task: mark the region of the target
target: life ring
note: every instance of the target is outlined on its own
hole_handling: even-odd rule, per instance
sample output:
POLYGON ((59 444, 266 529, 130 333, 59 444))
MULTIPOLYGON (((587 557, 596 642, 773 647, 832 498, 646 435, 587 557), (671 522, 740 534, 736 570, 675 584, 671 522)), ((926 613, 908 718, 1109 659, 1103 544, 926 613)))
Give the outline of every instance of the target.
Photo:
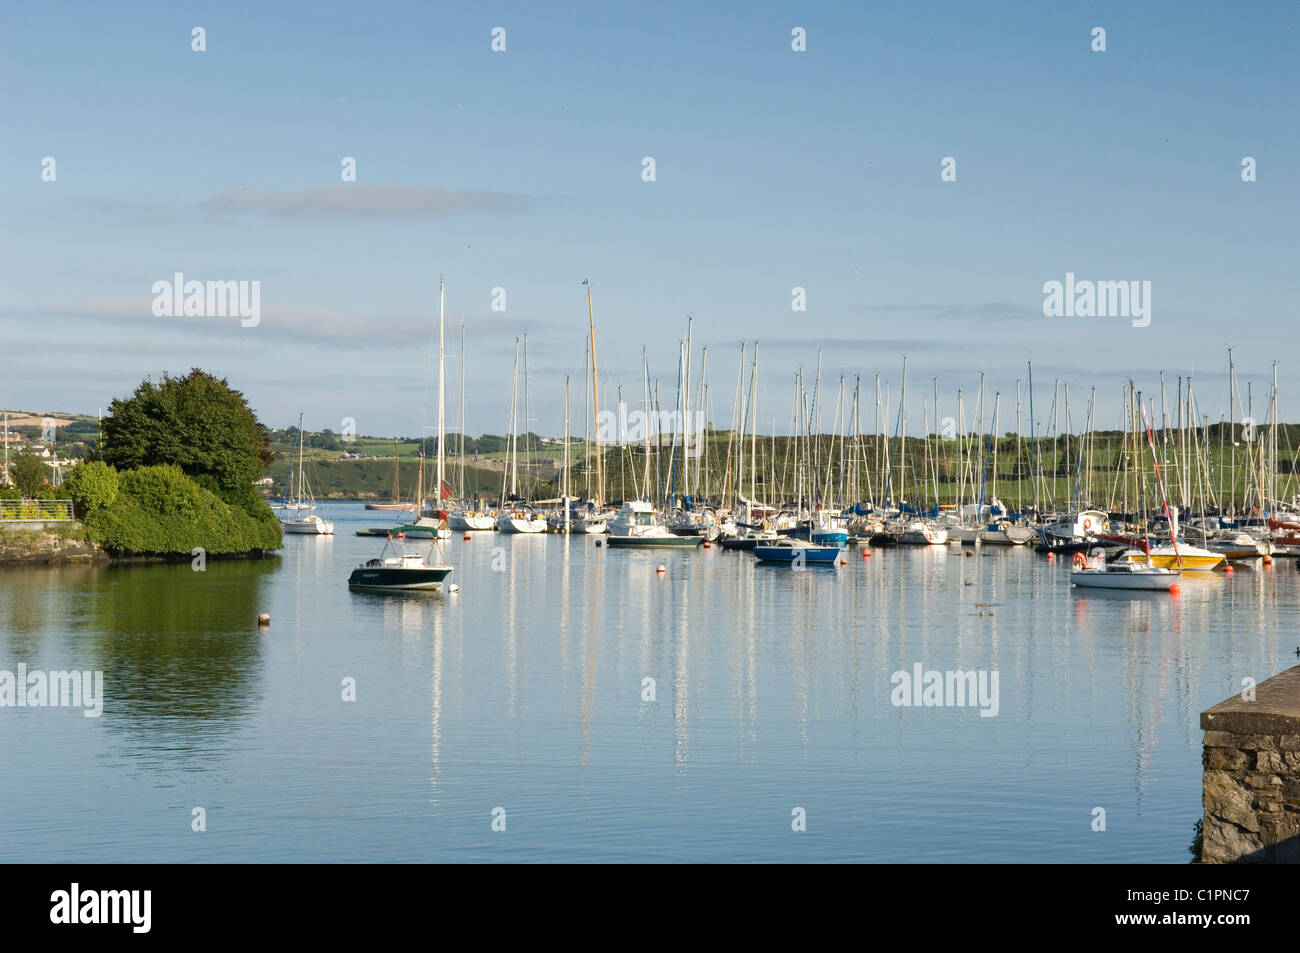
POLYGON ((1073 561, 1074 566, 1078 569, 1081 570, 1085 569, 1087 565, 1087 558, 1083 553, 1078 552, 1074 554, 1073 561))
POLYGON ((1092 527, 1092 522, 1091 517, 1085 517, 1083 523, 1083 528, 1085 532, 1091 531, 1092 527))

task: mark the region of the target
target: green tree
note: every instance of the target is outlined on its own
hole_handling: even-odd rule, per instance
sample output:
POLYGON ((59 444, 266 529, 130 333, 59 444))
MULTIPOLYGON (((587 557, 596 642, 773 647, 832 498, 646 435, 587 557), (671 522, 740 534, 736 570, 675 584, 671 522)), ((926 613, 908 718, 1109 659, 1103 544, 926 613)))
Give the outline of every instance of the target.
POLYGON ((79 514, 85 515, 110 506, 116 499, 119 488, 119 481, 117 471, 103 462, 88 461, 70 468, 60 488, 62 494, 73 501, 79 514))
POLYGON ((12 480, 24 498, 35 498, 42 492, 49 474, 49 468, 41 458, 29 450, 24 449, 10 467, 12 480))
POLYGON ((128 399, 114 399, 103 422, 102 460, 123 472, 146 466, 174 465, 225 500, 246 507, 256 498, 252 485, 273 458, 267 433, 239 391, 232 389, 226 381, 197 368, 177 379, 165 374, 161 382, 143 381, 128 399))

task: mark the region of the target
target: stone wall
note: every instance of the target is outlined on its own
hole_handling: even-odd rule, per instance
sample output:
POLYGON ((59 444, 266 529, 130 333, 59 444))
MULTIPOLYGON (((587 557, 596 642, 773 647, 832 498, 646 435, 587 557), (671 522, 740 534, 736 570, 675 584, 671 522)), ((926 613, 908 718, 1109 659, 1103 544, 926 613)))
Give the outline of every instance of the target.
POLYGON ((77 538, 81 528, 79 523, 63 523, 57 531, 28 529, 15 529, 7 524, 0 528, 0 565, 45 565, 108 560, 107 556, 98 544, 77 538))
POLYGON ((1203 745, 1203 834, 1202 863, 1300 863, 1300 665, 1284 671, 1255 687, 1254 701, 1236 695, 1201 713, 1201 726, 1205 733, 1203 745))

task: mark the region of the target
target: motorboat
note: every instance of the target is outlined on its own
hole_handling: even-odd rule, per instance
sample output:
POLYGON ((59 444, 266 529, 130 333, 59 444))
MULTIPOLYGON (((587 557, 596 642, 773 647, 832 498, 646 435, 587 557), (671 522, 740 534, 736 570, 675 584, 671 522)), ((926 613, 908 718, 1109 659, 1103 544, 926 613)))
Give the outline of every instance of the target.
POLYGON ((394 542, 390 536, 380 556, 359 564, 351 573, 348 582, 349 587, 355 589, 386 590, 424 590, 439 589, 453 568, 436 562, 430 563, 422 554, 400 552, 388 553, 394 542))

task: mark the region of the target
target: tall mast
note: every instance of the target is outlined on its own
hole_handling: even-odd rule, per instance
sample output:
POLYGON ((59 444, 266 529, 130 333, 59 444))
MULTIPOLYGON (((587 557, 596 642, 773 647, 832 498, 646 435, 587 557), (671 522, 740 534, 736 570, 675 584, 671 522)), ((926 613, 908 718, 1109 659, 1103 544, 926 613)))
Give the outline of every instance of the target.
POLYGON ((461 499, 466 498, 465 477, 465 377, 465 327, 462 322, 461 333, 461 343, 459 363, 460 393, 460 414, 461 430, 459 444, 459 494, 461 499))
POLYGON ((900 502, 900 515, 902 503, 906 493, 905 479, 906 449, 906 391, 907 369, 907 357, 904 353, 900 402, 900 416, 899 420, 900 436, 900 465, 898 495, 900 502))
POLYGON ((438 380, 438 431, 436 496, 438 516, 441 519, 443 496, 445 423, 444 405, 445 331, 445 281, 440 277, 439 361, 438 380))
POLYGON ((590 347, 593 394, 593 405, 596 428, 595 440, 597 475, 597 490, 595 502, 597 509, 603 504, 603 462, 600 442, 598 380, 594 327, 594 314, 589 279, 584 279, 584 283, 587 287, 587 295, 589 310, 590 347))
MULTIPOLYGON (((529 438, 529 428, 531 417, 530 411, 527 333, 526 330, 523 335, 523 366, 524 414, 525 488, 527 496, 531 498, 532 494, 531 480, 533 475, 531 460, 531 452, 529 438)), ((516 460, 518 455, 516 443, 516 460)))
POLYGON ((566 375, 565 390, 565 421, 563 467, 563 488, 561 496, 561 503, 564 514, 564 524, 566 535, 569 531, 570 515, 569 498, 570 490, 569 461, 570 443, 569 436, 570 424, 569 407, 570 385, 570 377, 566 375))
POLYGON ((303 481, 302 477, 303 469, 303 415, 300 411, 299 432, 299 446, 298 479, 297 495, 294 499, 294 502, 301 504, 303 493, 303 481))
POLYGON ((678 428, 682 431, 683 449, 682 470, 683 497, 689 496, 691 492, 690 483, 689 449, 686 444, 690 411, 690 394, 691 380, 690 357, 692 345, 692 331, 693 315, 688 314, 688 331, 685 344, 683 376, 684 382, 682 393, 682 418, 678 428))
POLYGON ((756 470, 757 466, 756 449, 757 409, 757 363, 758 343, 756 340, 752 359, 750 396, 749 403, 752 422, 751 431, 751 449, 750 488, 748 497, 751 502, 747 513, 748 521, 752 522, 752 502, 756 495, 756 470))

